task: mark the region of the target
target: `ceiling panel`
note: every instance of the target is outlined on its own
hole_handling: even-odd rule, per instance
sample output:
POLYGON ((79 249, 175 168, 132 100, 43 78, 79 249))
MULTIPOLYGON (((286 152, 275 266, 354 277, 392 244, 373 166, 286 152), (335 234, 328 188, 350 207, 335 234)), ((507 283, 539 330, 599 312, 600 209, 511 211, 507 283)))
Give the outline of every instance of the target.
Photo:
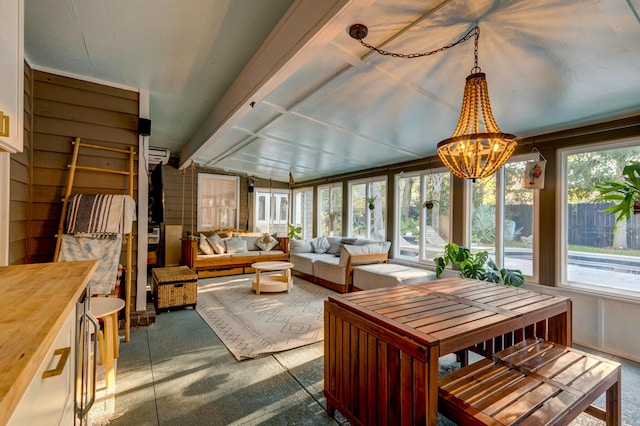
POLYGON ((437 142, 452 135, 458 118, 465 80, 473 65, 473 40, 434 55, 417 59, 401 59, 370 52, 347 34, 351 23, 367 24, 369 34, 364 41, 394 52, 411 53, 430 51, 454 42, 477 23, 480 27, 479 64, 487 76, 493 114, 502 130, 523 137, 640 114, 640 14, 637 1, 625 0, 474 0, 268 0, 212 0, 170 4, 152 1, 30 0, 25 3, 25 53, 30 65, 149 91, 152 128, 149 145, 170 148, 173 155, 184 152, 182 167, 194 160, 200 164, 287 182, 290 169, 298 182, 434 155, 437 142))

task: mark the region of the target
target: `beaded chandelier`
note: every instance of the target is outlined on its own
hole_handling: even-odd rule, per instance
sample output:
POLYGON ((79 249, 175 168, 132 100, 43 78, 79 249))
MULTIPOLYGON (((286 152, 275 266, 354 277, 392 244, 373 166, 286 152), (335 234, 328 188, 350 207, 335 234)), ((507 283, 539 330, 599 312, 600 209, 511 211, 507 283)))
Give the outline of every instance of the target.
POLYGON ((385 51, 365 43, 362 39, 367 36, 367 27, 361 24, 351 25, 349 32, 352 38, 356 39, 363 45, 383 55, 405 58, 413 58, 431 55, 448 49, 474 37, 474 66, 466 80, 460 116, 455 130, 452 136, 438 143, 437 148, 438 155, 448 169, 456 176, 462 179, 481 179, 491 175, 504 165, 514 151, 517 144, 514 135, 502 132, 496 122, 492 114, 488 92, 486 77, 478 65, 478 53, 479 27, 475 27, 459 40, 451 44, 430 52, 406 55, 385 51))

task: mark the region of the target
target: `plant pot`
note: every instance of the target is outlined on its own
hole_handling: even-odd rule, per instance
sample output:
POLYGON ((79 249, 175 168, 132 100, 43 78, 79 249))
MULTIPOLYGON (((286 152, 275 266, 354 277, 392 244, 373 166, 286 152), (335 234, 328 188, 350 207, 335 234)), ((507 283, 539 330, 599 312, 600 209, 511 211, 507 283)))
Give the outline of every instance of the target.
POLYGON ((636 214, 640 214, 640 202, 636 202, 633 206, 633 213, 636 214))
POLYGON ((368 207, 369 209, 369 210, 373 211, 375 209, 375 205, 372 203, 370 203, 368 207))
POLYGON ((431 201, 427 201, 424 203, 424 207, 429 210, 433 209, 434 205, 435 204, 431 201))

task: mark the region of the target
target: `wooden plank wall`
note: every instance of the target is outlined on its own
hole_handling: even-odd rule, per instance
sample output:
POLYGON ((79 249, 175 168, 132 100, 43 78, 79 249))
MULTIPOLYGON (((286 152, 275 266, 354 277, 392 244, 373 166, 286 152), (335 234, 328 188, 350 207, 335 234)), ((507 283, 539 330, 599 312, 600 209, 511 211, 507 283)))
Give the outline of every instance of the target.
POLYGON ((28 243, 28 232, 30 189, 31 175, 30 171, 32 139, 32 70, 25 61, 24 70, 24 129, 23 140, 24 148, 23 152, 10 155, 10 208, 9 241, 9 265, 31 263, 27 249, 28 243))
MULTIPOLYGON (((60 218, 64 193, 66 189, 73 146, 71 142, 77 137, 87 143, 123 149, 133 145, 138 152, 137 124, 139 107, 139 93, 39 71, 33 71, 33 130, 31 199, 29 204, 30 218, 27 232, 29 236, 28 252, 33 262, 47 262, 53 259, 57 229, 60 218)), ((76 171, 72 193, 127 193, 127 176, 83 171, 76 171)), ((128 155, 82 147, 77 164, 113 169, 128 170, 128 155)), ((132 290, 135 295, 135 273, 137 222, 134 222, 134 233, 132 283, 132 290)), ((125 252, 123 247, 121 263, 126 264, 125 252)), ((134 188, 134 199, 137 199, 137 188, 134 188)), ((133 180, 137 186, 137 177, 133 180)), ((133 167, 137 172, 137 164, 133 167)))

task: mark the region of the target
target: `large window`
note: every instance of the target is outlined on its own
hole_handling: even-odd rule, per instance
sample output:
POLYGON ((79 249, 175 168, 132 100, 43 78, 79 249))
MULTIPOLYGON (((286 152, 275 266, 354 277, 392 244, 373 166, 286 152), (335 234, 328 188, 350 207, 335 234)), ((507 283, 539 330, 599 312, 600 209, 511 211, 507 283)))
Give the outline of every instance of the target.
POLYGON ((398 229, 395 246, 396 250, 395 256, 400 259, 416 261, 430 260, 443 254, 445 245, 449 242, 450 225, 451 173, 444 169, 411 173, 404 173, 396 176, 396 229, 398 229))
POLYGON ((313 237, 313 190, 312 186, 307 188, 299 188, 293 190, 292 222, 293 225, 302 229, 301 238, 308 240, 313 237))
POLYGON ((537 190, 523 188, 523 179, 527 161, 539 159, 537 154, 512 157, 508 163, 495 174, 487 178, 467 183, 470 187, 470 244, 471 250, 475 252, 484 250, 488 251, 498 266, 513 269, 518 269, 531 281, 537 281, 537 258, 535 254, 536 234, 535 223, 537 200, 537 190))
POLYGON ((342 206, 343 196, 342 183, 337 183, 328 185, 318 186, 318 236, 324 235, 329 236, 342 236, 342 206))
POLYGON ((349 232, 349 236, 378 240, 386 240, 386 202, 387 184, 386 177, 380 177, 363 180, 349 182, 350 205, 349 216, 349 221, 351 225, 349 232))
POLYGON ((640 141, 635 140, 612 144, 603 144, 572 148, 559 151, 561 167, 560 201, 561 209, 559 229, 563 230, 560 246, 560 282, 567 285, 597 286, 600 290, 640 297, 640 216, 632 215, 631 220, 618 222, 614 230, 615 215, 602 211, 613 204, 599 202, 593 185, 605 181, 623 181, 622 170, 627 164, 640 162, 640 141))
POLYGON ((287 235, 288 211, 288 203, 289 191, 280 189, 274 190, 259 188, 255 189, 254 224, 254 229, 259 232, 266 232, 283 236, 287 235))
POLYGON ((200 231, 219 229, 237 228, 239 220, 238 217, 238 207, 239 177, 200 173, 198 175, 198 200, 197 229, 200 231))

